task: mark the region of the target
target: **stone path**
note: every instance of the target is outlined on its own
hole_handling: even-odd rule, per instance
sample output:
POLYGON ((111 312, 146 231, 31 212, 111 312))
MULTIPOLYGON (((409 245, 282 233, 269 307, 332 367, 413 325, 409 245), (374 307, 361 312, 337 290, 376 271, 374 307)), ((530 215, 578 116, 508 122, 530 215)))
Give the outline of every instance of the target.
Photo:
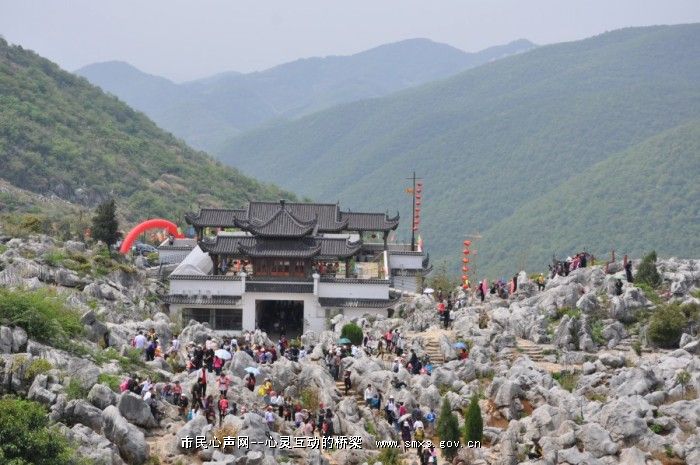
POLYGON ((550 373, 554 373, 561 372, 565 370, 570 371, 580 371, 582 367, 580 364, 562 364, 550 362, 544 360, 544 351, 549 350, 554 350, 554 346, 547 344, 537 344, 529 340, 517 338, 516 345, 517 350, 513 352, 510 358, 511 362, 516 360, 521 355, 525 355, 533 361, 537 367, 550 373))

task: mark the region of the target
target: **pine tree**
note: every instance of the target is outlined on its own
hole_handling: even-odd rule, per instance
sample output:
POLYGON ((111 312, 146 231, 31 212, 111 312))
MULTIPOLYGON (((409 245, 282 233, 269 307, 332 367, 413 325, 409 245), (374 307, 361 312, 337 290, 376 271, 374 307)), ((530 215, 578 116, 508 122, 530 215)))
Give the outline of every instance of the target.
POLYGON ((646 284, 654 288, 658 287, 661 283, 661 278, 656 267, 657 256, 655 251, 653 251, 644 257, 637 271, 637 274, 634 281, 646 284))
POLYGON ((114 199, 109 200, 104 202, 97 207, 92 222, 92 237, 105 243, 111 250, 111 246, 117 242, 118 236, 118 222, 116 218, 116 207, 114 199))
POLYGON ((457 453, 458 446, 456 445, 460 439, 460 431, 457 417, 453 414, 449 401, 445 398, 443 401, 437 423, 437 431, 441 441, 452 441, 453 446, 442 449, 443 455, 447 460, 452 460, 457 453))
POLYGON ((483 421, 478 401, 478 395, 474 394, 468 407, 465 418, 465 439, 467 442, 472 441, 481 441, 483 437, 483 421))

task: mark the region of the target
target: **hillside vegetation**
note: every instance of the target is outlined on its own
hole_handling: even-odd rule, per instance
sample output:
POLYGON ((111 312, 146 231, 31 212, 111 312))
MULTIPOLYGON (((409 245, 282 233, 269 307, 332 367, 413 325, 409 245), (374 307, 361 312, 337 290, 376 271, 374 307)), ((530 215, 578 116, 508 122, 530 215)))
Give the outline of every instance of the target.
POLYGON ((182 84, 176 84, 161 77, 145 74, 127 63, 119 62, 96 63, 75 71, 135 108, 146 113, 162 127, 181 137, 194 146, 210 151, 218 148, 223 141, 241 131, 259 126, 277 118, 293 118, 342 103, 383 96, 396 91, 453 75, 459 72, 505 56, 531 49, 536 46, 525 39, 473 53, 467 53, 448 45, 436 43, 426 39, 412 39, 381 46, 349 56, 336 56, 302 59, 259 72, 245 74, 226 73, 182 84))
MULTIPOLYGON (((231 141, 220 157, 248 173, 320 200, 342 199, 342 204, 351 208, 400 209, 403 218, 410 218, 410 198, 404 195, 405 179, 414 169, 426 180, 421 232, 433 257, 457 260, 463 235, 479 231, 486 238, 479 244, 479 269, 491 274, 510 273, 521 266, 542 269, 553 253, 563 257, 584 247, 597 254, 608 253, 610 246, 633 252, 655 247, 660 253, 687 256, 696 251, 700 225, 689 205, 698 205, 698 191, 688 184, 698 176, 697 151, 693 152, 694 126, 685 126, 700 117, 700 24, 622 29, 581 41, 547 46, 472 69, 445 81, 402 92, 389 97, 347 104, 300 119, 249 132, 231 141), (648 213, 679 205, 674 212, 652 220, 648 213), (678 156, 667 161, 668 150, 678 156), (611 186, 616 186, 615 197, 610 197, 611 186)), ((403 221, 402 239, 408 237, 407 222, 403 221)))
MULTIPOLYGON (((80 78, 62 70, 56 65, 34 53, 0 40, 0 177, 17 187, 48 196, 55 196, 81 205, 92 206, 110 196, 116 197, 124 216, 131 221, 156 216, 179 220, 185 211, 199 206, 238 205, 250 198, 274 199, 291 196, 275 187, 257 182, 199 152, 193 150, 160 129, 146 117, 80 78)), ((8 199, 5 204, 17 209, 8 199)))

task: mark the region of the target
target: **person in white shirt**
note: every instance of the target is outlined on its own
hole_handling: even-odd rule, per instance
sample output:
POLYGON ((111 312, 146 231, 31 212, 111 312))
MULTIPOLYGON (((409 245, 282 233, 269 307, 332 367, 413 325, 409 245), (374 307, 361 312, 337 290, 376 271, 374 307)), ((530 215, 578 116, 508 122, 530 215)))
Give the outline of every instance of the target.
POLYGON ((145 349, 147 341, 147 338, 144 336, 142 331, 139 331, 137 335, 134 338, 134 347, 141 350, 145 349))
POLYGON ((365 390, 364 393, 364 398, 367 405, 370 406, 372 400, 374 396, 374 391, 371 384, 369 384, 365 390))
POLYGON ((274 431, 275 416, 272 410, 272 406, 268 406, 268 407, 265 413, 264 418, 267 424, 270 431, 274 431))

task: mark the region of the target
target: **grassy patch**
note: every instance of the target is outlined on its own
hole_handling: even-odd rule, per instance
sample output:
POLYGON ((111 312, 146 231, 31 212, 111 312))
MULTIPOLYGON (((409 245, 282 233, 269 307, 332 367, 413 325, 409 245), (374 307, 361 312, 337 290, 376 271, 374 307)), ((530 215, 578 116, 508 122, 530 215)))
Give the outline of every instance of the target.
POLYGON ((82 399, 88 396, 88 390, 84 388, 76 378, 71 378, 68 384, 65 389, 66 395, 69 400, 76 399, 82 399))
POLYGON ((83 326, 80 320, 80 314, 66 306, 63 300, 54 293, 46 289, 34 291, 0 289, 0 322, 4 325, 14 325, 22 327, 31 338, 54 345, 59 345, 83 333, 83 326))
POLYGON ((607 342, 603 335, 603 329, 604 329, 602 321, 596 319, 591 325, 591 336, 594 342, 600 346, 605 346, 607 342))
POLYGON ((563 307, 557 309, 556 312, 555 320, 560 320, 565 315, 572 319, 576 318, 580 318, 581 314, 580 309, 576 308, 563 307))
POLYGON ((105 373, 100 373, 98 376, 98 383, 103 384, 109 387, 113 391, 117 393, 119 392, 119 386, 121 383, 120 378, 116 375, 105 373))
POLYGON ((391 447, 393 448, 383 448, 374 461, 379 462, 383 465, 401 465, 403 462, 401 458, 400 459, 399 449, 391 447))
POLYGON ((52 249, 52 250, 44 254, 43 258, 46 263, 51 266, 56 267, 61 266, 63 262, 67 257, 65 253, 58 249, 52 249))
POLYGON ((646 283, 640 282, 634 285, 641 290, 644 294, 647 299, 651 301, 655 305, 659 305, 663 303, 661 298, 652 286, 646 283))
POLYGON ((563 389, 572 392, 576 388, 578 381, 579 376, 575 373, 563 372, 559 372, 557 373, 552 373, 553 379, 557 381, 563 389))
POLYGON ((25 376, 29 383, 34 380, 37 375, 47 372, 53 368, 52 364, 46 359, 39 358, 33 360, 30 364, 26 371, 25 376))

